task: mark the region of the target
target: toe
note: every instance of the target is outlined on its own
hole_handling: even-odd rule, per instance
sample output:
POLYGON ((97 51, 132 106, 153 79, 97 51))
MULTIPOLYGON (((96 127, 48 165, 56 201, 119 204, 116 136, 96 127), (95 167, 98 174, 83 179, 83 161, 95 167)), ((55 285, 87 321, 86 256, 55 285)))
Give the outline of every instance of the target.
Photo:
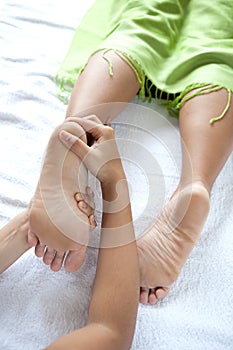
POLYGON ((81 211, 88 216, 91 216, 89 215, 93 214, 93 209, 83 200, 78 202, 78 206, 81 211))
POLYGON ((56 252, 53 248, 47 247, 46 246, 46 250, 44 254, 43 261, 46 265, 50 265, 54 259, 56 252))
POLYGON ((69 272, 74 272, 78 270, 81 266, 83 263, 85 258, 86 246, 82 246, 78 251, 70 251, 65 259, 64 268, 69 272))
POLYGON ((81 194, 83 193, 78 192, 75 194, 75 198, 77 202, 83 201, 84 199, 83 195, 81 194))
POLYGON ((158 300, 155 292, 155 289, 150 289, 149 294, 148 301, 151 305, 155 305, 156 304, 158 300))
POLYGON ((168 294, 169 288, 165 287, 159 287, 155 289, 155 294, 157 298, 158 299, 162 299, 168 294))
POLYGON ((38 238, 37 237, 33 232, 29 230, 28 233, 28 242, 30 247, 34 247, 36 246, 38 242, 38 238))
POLYGON ((141 287, 140 292, 140 301, 143 305, 144 304, 148 303, 149 297, 149 288, 147 288, 141 287))
POLYGON ((43 243, 38 241, 38 242, 35 248, 35 255, 40 258, 41 257, 45 256, 44 255, 44 253, 46 245, 43 243))
POLYGON ((65 254, 64 252, 60 252, 56 251, 54 258, 50 266, 52 271, 56 272, 60 270, 61 269, 65 254))

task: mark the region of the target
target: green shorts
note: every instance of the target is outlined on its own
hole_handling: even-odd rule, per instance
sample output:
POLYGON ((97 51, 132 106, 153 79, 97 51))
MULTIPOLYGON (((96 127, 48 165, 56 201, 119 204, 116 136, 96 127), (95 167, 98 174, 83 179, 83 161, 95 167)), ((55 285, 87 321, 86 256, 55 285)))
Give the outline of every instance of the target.
POLYGON ((113 50, 131 65, 135 72, 141 87, 139 96, 150 98, 150 91, 152 84, 162 92, 166 92, 168 97, 168 107, 179 110, 186 93, 200 86, 200 93, 208 93, 224 87, 228 90, 228 106, 230 102, 230 97, 233 90, 233 0, 215 0, 209 1, 197 0, 96 0, 84 17, 76 31, 68 52, 56 76, 60 88, 59 95, 63 99, 69 95, 78 76, 85 66, 90 56, 103 49, 103 56, 109 65, 109 74, 114 74, 110 63, 105 56, 105 51, 113 50), (172 97, 179 92, 178 98, 172 97))

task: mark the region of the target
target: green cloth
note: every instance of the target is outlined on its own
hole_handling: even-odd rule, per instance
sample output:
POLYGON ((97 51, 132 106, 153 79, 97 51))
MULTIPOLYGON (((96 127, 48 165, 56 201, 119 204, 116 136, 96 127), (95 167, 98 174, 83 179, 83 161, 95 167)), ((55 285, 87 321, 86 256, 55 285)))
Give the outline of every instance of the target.
POLYGON ((141 96, 145 95, 145 88, 148 79, 160 90, 172 94, 190 91, 194 86, 204 86, 207 92, 210 88, 223 87, 227 88, 228 92, 233 91, 233 0, 101 0, 96 0, 84 17, 77 29, 68 52, 56 76, 60 84, 60 97, 69 94, 79 74, 87 62, 89 57, 99 50, 106 49, 113 49, 119 54, 124 56, 129 63, 135 68, 141 87, 141 96))

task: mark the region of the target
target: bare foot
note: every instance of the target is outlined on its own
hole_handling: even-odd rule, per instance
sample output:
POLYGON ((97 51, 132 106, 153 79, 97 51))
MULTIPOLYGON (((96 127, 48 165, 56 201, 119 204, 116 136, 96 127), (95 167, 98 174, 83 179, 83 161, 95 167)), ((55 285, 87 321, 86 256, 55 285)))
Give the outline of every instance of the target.
POLYGON ((58 137, 60 130, 66 130, 86 141, 84 130, 76 123, 68 121, 56 128, 51 137, 47 148, 38 186, 31 205, 29 220, 30 224, 29 243, 34 246, 37 238, 41 245, 36 247, 36 252, 39 256, 46 245, 47 248, 43 258, 45 262, 53 261, 57 270, 59 264, 55 261, 61 261, 64 257, 64 251, 75 251, 79 256, 74 266, 69 262, 70 256, 66 258, 66 268, 71 271, 76 270, 81 266, 84 260, 86 248, 89 239, 90 227, 89 220, 86 214, 77 209, 77 203, 73 195, 78 192, 85 192, 87 177, 87 171, 85 167, 78 158, 61 143, 58 137), (54 259, 54 251, 56 251, 56 259, 54 259))
MULTIPOLYGON (((50 267, 55 273, 61 269, 63 262, 65 267, 67 271, 72 272, 76 271, 82 264, 85 254, 85 250, 83 255, 83 249, 87 249, 84 246, 81 250, 79 246, 77 250, 71 250, 66 255, 66 251, 57 251, 50 247, 49 247, 43 242, 38 241, 38 238, 31 231, 28 238, 31 246, 35 246, 35 255, 40 258, 43 257, 43 260, 46 265, 50 265, 50 267)), ((78 193, 75 195, 75 199, 77 202, 79 210, 80 210, 88 217, 91 229, 94 229, 96 226, 96 222, 94 216, 94 207, 93 194, 88 186, 85 194, 78 193)))
POLYGON ((140 298, 140 302, 144 304, 146 303, 155 304, 160 299, 164 298, 167 294, 171 285, 176 279, 198 239, 207 217, 209 210, 209 194, 205 187, 200 183, 193 183, 193 184, 175 192, 169 203, 165 207, 163 211, 154 224, 141 235, 138 239, 138 245, 141 285, 140 298))

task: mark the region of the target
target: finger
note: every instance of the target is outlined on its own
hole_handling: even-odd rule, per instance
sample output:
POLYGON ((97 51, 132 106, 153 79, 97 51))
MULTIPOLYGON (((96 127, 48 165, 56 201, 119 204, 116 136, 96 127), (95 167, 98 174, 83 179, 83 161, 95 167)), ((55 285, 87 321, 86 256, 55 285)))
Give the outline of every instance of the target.
POLYGON ((96 228, 97 224, 95 218, 93 214, 92 213, 89 217, 89 220, 91 227, 92 230, 96 228))
POLYGON ((84 159, 90 150, 90 147, 84 143, 81 139, 68 132, 64 130, 62 130, 59 134, 59 138, 62 143, 74 153, 82 160, 84 160, 84 159))
POLYGON ((102 122, 96 115, 92 114, 93 115, 89 115, 82 117, 77 116, 79 115, 76 116, 72 116, 66 119, 66 120, 71 121, 76 121, 76 123, 78 118, 78 122, 79 124, 79 119, 91 120, 92 121, 99 124, 102 124, 102 122))
POLYGON ((96 140, 102 136, 107 128, 109 128, 108 126, 104 126, 101 121, 97 121, 92 119, 83 117, 84 118, 69 118, 69 121, 73 121, 77 122, 80 126, 82 126, 85 131, 90 133, 94 138, 96 140))
MULTIPOLYGON (((88 216, 90 225, 92 230, 97 226, 94 215, 94 209, 93 211, 94 206, 89 205, 88 202, 87 203, 85 199, 84 201, 84 196, 80 193, 79 192, 75 194, 75 199, 77 200, 78 206, 81 211, 88 216)), ((87 187, 86 191, 90 193, 89 197, 94 195, 93 194, 91 190, 90 187, 87 187)))
POLYGON ((84 202, 86 201, 80 201, 79 203, 78 201, 78 206, 81 211, 86 215, 89 217, 89 215, 93 214, 93 209, 86 203, 84 202))
MULTIPOLYGON (((89 116, 81 117, 83 120, 83 118, 94 121, 94 122, 98 124, 102 124, 101 120, 95 115, 87 115, 89 116)), ((95 141, 94 136, 93 138, 92 134, 86 131, 87 143, 88 146, 92 146, 95 141)), ((76 116, 70 117, 65 120, 69 121, 72 121, 78 123, 80 117, 77 114, 76 116)))
MULTIPOLYGON (((89 195, 87 194, 83 194, 79 192, 77 193, 76 193, 74 197, 78 204, 79 204, 80 201, 86 202, 84 203, 91 208, 92 211, 92 213, 95 207, 94 200, 94 196, 93 194, 89 195)), ((84 205, 83 208, 85 208, 84 205)))
POLYGON ((83 197, 82 193, 79 192, 74 195, 76 196, 74 196, 77 202, 84 200, 84 195, 83 197))
POLYGON ((86 120, 90 120, 94 122, 99 124, 103 124, 101 120, 95 115, 88 115, 90 116, 85 116, 84 119, 86 120))

